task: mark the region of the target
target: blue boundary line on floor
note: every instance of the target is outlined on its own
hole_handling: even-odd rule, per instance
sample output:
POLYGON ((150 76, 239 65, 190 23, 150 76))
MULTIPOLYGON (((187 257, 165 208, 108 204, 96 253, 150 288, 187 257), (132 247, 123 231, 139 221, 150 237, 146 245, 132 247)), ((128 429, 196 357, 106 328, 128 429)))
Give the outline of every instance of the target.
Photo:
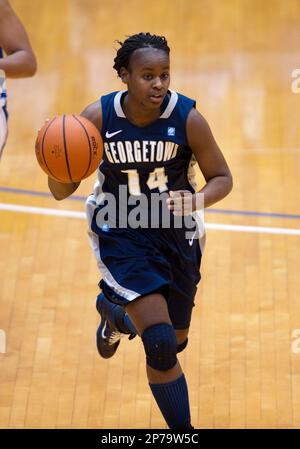
MULTIPOLYGON (((267 217, 289 219, 293 219, 300 220, 300 214, 289 214, 266 212, 250 211, 230 210, 209 208, 205 210, 205 213, 214 213, 226 215, 239 215, 246 216, 267 217)), ((52 196, 50 192, 43 192, 23 189, 8 187, 4 187, 0 186, 0 192, 3 192, 19 194, 42 197, 47 197, 51 198, 52 196)), ((75 195, 71 195, 67 200, 78 201, 85 201, 87 197, 75 195)))

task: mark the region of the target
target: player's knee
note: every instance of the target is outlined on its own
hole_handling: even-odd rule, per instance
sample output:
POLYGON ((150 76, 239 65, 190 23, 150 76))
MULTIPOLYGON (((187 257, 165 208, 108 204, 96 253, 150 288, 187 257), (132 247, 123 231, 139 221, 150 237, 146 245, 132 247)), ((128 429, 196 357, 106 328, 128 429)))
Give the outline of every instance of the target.
POLYGON ((177 340, 177 353, 179 353, 183 351, 186 347, 188 343, 188 338, 189 328, 185 328, 187 329, 179 329, 175 330, 175 332, 177 340))
POLYGON ((177 361, 177 343, 175 333, 172 325, 165 323, 159 323, 161 324, 156 324, 145 329, 141 336, 144 346, 146 355, 147 363, 151 368, 162 371, 166 371, 174 367, 177 361))
POLYGON ((178 343, 177 346, 177 353, 179 353, 183 351, 186 347, 188 343, 188 338, 186 338, 182 343, 178 343))

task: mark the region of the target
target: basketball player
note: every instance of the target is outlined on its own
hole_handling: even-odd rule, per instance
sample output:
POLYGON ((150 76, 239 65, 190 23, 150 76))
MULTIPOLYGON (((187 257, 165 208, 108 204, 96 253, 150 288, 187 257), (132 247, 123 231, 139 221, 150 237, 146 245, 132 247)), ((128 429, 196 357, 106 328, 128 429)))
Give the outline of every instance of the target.
MULTIPOLYGON (((100 286, 102 293, 98 296, 96 304, 101 320, 97 335, 97 347, 101 356, 107 358, 114 354, 120 342, 121 333, 140 336, 145 350, 147 375, 152 393, 169 427, 173 429, 192 429, 187 384, 176 354, 186 348, 197 283, 200 279, 199 269, 204 239, 186 238, 187 225, 175 227, 175 218, 196 217, 197 199, 204 196, 204 207, 208 207, 225 197, 233 187, 231 173, 206 121, 196 109, 195 101, 169 89, 170 79, 169 47, 165 38, 147 33, 139 33, 126 39, 117 52, 114 68, 128 90, 108 94, 86 108, 82 114, 98 127, 102 135, 105 150, 94 191, 87 199, 87 215, 90 227, 90 238, 102 275, 100 286), (133 198, 148 202, 140 211, 140 215, 150 213, 141 226, 121 226, 120 222, 134 210, 133 198), (116 221, 117 227, 103 219, 111 193, 116 200, 119 217, 116 221), (205 185, 199 192, 195 191, 190 169, 196 160, 206 180, 205 185), (159 213, 154 217, 160 226, 150 226, 149 217, 153 218, 151 202, 155 195, 164 195, 159 213), (162 214, 164 205, 171 217, 168 227, 163 225, 162 214), (124 197, 121 189, 124 185, 128 196, 124 197)), ((49 178, 49 187, 56 199, 64 199, 75 191, 80 183, 62 184, 49 178)))
POLYGON ((7 137, 7 119, 6 98, 5 77, 12 78, 29 77, 34 75, 37 67, 36 60, 29 41, 28 36, 22 24, 7 0, 0 0, 0 159, 7 137), (3 49, 6 55, 4 57, 3 49))

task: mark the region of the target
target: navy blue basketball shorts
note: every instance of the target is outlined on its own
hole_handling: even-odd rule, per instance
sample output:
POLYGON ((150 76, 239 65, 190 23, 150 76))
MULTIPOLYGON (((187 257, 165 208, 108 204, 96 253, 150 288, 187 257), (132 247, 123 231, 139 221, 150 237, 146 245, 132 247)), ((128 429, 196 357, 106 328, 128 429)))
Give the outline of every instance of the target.
POLYGON ((124 306, 139 297, 158 292, 162 294, 166 300, 171 321, 175 329, 184 329, 189 327, 198 283, 200 279, 201 252, 198 238, 192 241, 185 238, 185 231, 181 229, 157 229, 107 228, 97 229, 97 234, 91 230, 90 234, 92 247, 97 258, 99 268, 102 274, 102 279, 99 284, 103 292, 113 301, 124 306))

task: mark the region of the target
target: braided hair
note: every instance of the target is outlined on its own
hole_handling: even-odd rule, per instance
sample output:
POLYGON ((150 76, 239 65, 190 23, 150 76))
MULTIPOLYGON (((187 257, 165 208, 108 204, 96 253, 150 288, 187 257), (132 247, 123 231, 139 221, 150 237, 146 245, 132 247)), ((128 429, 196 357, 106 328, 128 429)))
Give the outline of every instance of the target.
POLYGON ((123 67, 128 69, 131 55, 134 51, 139 49, 148 47, 157 49, 165 51, 169 56, 170 50, 166 38, 163 36, 153 35, 148 32, 146 33, 140 33, 130 36, 123 42, 117 41, 121 46, 117 51, 117 54, 114 60, 114 65, 113 67, 117 72, 120 77, 120 69, 123 67))

